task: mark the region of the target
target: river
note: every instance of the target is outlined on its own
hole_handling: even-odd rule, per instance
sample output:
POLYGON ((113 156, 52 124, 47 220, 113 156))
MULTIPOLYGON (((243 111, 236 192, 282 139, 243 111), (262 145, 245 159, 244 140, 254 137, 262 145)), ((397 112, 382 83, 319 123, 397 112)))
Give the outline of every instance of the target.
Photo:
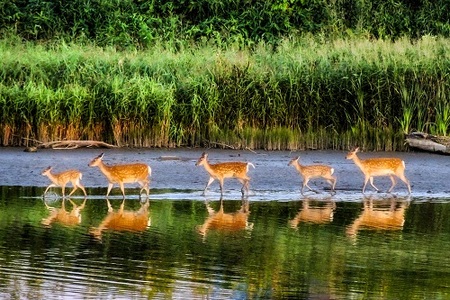
MULTIPOLYGON (((248 171, 251 178, 250 195, 242 199, 239 182, 232 180, 225 181, 225 192, 221 199, 217 181, 212 184, 206 196, 201 195, 209 177, 203 167, 196 167, 195 163, 205 149, 110 149, 40 150, 35 153, 27 153, 18 148, 1 148, 0 201, 0 297, 7 299, 314 299, 400 299, 447 298, 450 288, 450 259, 447 254, 450 244, 450 183, 447 179, 448 157, 426 153, 358 153, 361 158, 385 156, 401 157, 406 163, 406 175, 411 182, 412 194, 408 196, 406 187, 400 180, 392 194, 375 193, 369 185, 364 196, 361 192, 363 176, 353 162, 345 159, 346 152, 328 151, 268 152, 264 151, 208 150, 210 162, 239 160, 251 162, 256 166, 248 171), (124 202, 117 186, 105 199, 107 181, 97 168, 88 167, 88 163, 103 151, 105 164, 143 161, 152 167, 150 199, 140 198, 137 185, 126 185, 126 198, 124 202), (323 163, 333 166, 337 177, 336 194, 330 194, 327 182, 312 180, 310 185, 320 192, 300 194, 300 177, 294 168, 286 165, 297 154, 305 164, 323 163), (53 166, 55 172, 77 167, 83 174, 82 182, 87 190, 87 198, 78 190, 70 200, 62 201, 59 188, 52 188, 44 200, 42 194, 50 181, 39 173, 48 166, 53 166)), ((389 178, 376 178, 374 183, 385 192, 390 186, 389 178)))

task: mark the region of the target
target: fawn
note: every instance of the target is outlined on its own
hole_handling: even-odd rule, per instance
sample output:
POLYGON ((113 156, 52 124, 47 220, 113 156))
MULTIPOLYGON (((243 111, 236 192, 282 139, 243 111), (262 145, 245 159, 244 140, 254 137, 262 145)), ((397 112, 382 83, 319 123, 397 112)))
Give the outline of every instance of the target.
POLYGON ((208 188, 214 180, 218 179, 220 186, 221 195, 223 195, 223 187, 225 178, 235 178, 239 180, 243 185, 241 189, 242 196, 244 195, 246 190, 248 195, 250 177, 246 176, 250 166, 255 167, 252 163, 248 162, 226 162, 213 164, 209 164, 207 160, 208 154, 204 152, 198 160, 195 166, 201 166, 202 164, 210 176, 209 180, 202 194, 205 195, 208 188))
POLYGON ((336 183, 336 177, 333 176, 334 170, 333 168, 325 165, 312 165, 304 166, 299 163, 299 157, 297 156, 291 160, 288 164, 288 166, 293 165, 299 173, 303 178, 303 182, 301 190, 301 194, 304 195, 304 188, 305 186, 315 193, 319 193, 312 189, 308 184, 309 180, 317 178, 324 178, 331 186, 331 190, 333 194, 336 183))
POLYGON ((48 190, 52 187, 62 187, 62 193, 63 199, 65 196, 65 189, 66 185, 70 182, 73 186, 73 190, 70 192, 69 197, 79 188, 84 192, 85 198, 87 195, 85 188, 81 185, 80 181, 82 178, 82 174, 80 171, 73 169, 54 174, 51 173, 52 167, 50 166, 41 172, 42 176, 47 176, 52 182, 46 189, 43 194, 44 198, 48 190))

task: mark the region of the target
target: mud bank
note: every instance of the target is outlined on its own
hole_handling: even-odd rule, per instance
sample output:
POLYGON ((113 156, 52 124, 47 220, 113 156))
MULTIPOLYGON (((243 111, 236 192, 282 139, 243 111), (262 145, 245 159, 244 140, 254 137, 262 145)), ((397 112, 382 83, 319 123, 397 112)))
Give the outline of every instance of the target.
MULTIPOLYGON (((88 163, 100 153, 105 152, 104 163, 111 164, 143 161, 152 167, 152 175, 151 188, 162 197, 167 197, 176 192, 184 198, 200 198, 201 193, 209 177, 203 167, 196 167, 195 163, 205 149, 94 149, 55 150, 44 149, 34 153, 23 152, 24 148, 0 148, 0 186, 24 186, 47 187, 49 180, 41 175, 41 171, 48 166, 53 166, 55 172, 73 168, 79 169, 83 174, 83 184, 89 188, 106 188, 107 183, 106 179, 97 168, 88 167, 88 163)), ((353 162, 345 159, 346 152, 338 151, 260 151, 254 152, 242 150, 208 150, 210 162, 241 160, 251 162, 257 167, 248 171, 251 178, 251 197, 255 200, 285 200, 301 198, 299 191, 301 182, 301 178, 293 167, 286 166, 292 157, 299 155, 302 164, 327 164, 334 167, 337 180, 335 199, 355 196, 360 199, 363 180, 363 175, 353 162)), ((450 196, 450 181, 448 176, 450 168, 450 157, 436 154, 419 152, 397 153, 375 152, 361 152, 359 158, 390 156, 401 157, 406 163, 406 175, 412 186, 412 197, 427 198, 444 198, 450 196)), ((240 195, 240 184, 235 180, 229 180, 225 182, 226 195, 236 197, 240 195)), ((321 180, 310 181, 311 186, 321 191, 320 195, 327 196, 328 184, 321 180)), ((386 177, 375 179, 375 184, 385 192, 390 186, 390 179, 386 177)), ((407 190, 403 182, 399 181, 393 195, 406 196, 407 190)), ((219 193, 218 182, 211 184, 211 196, 216 197, 219 193)), ((366 195, 374 194, 372 188, 368 185, 366 195)), ((128 184, 127 188, 137 187, 128 184)))

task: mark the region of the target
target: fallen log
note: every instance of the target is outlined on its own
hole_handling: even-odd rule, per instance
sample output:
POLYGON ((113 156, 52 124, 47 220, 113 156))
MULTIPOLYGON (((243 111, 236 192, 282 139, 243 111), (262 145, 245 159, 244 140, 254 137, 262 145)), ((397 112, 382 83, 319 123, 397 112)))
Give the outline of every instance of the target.
POLYGON ((62 141, 55 141, 43 143, 41 143, 35 147, 40 148, 51 148, 57 150, 61 150, 74 149, 84 147, 112 148, 116 148, 117 146, 100 141, 88 140, 66 140, 62 141))
POLYGON ((425 133, 421 132, 412 132, 406 136, 406 142, 409 147, 424 151, 436 153, 446 154, 450 154, 450 137, 444 136, 438 136, 425 133))

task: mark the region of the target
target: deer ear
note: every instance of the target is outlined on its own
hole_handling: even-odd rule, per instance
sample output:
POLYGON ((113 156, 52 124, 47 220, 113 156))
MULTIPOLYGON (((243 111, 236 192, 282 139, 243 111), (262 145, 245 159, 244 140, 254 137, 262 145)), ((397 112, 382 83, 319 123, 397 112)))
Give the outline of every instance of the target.
POLYGON ((102 153, 96 158, 102 159, 104 155, 104 153, 102 153))

